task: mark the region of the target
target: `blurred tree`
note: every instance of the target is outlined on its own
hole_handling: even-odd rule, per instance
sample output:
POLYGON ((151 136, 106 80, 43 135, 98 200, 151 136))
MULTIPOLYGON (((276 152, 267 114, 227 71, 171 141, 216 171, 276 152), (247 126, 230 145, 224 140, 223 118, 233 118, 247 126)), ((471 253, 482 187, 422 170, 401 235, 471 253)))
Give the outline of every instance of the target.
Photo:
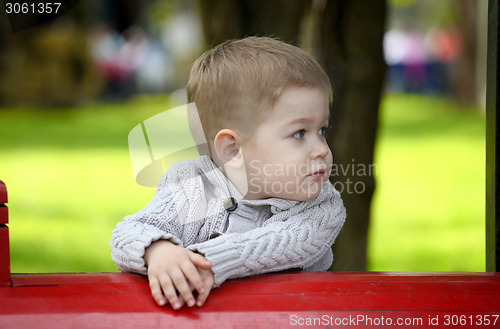
POLYGON ((88 56, 86 31, 90 10, 85 3, 70 8, 64 14, 52 20, 38 20, 38 16, 31 17, 26 16, 21 24, 16 24, 25 27, 19 31, 15 29, 15 21, 10 22, 4 17, 0 17, 0 68, 2 72, 0 76, 0 103, 5 105, 26 104, 45 107, 60 106, 76 106, 81 100, 94 96, 99 85, 88 56))
POLYGON ((0 103, 8 105, 19 104, 26 104, 45 107, 69 107, 77 105, 83 100, 95 97, 100 91, 104 84, 89 56, 88 47, 88 37, 89 31, 94 24, 105 24, 117 31, 122 32, 140 20, 140 15, 151 0, 139 1, 128 0, 80 1, 71 0, 72 3, 79 3, 63 14, 52 21, 48 20, 34 20, 39 17, 34 15, 32 23, 29 18, 20 25, 32 26, 23 30, 16 31, 5 15, 0 15, 0 69, 3 73, 0 77, 0 103))
POLYGON ((454 95, 459 101, 467 103, 479 103, 477 99, 479 91, 476 86, 476 79, 477 69, 476 65, 478 49, 477 45, 478 15, 478 10, 479 4, 475 1, 465 0, 455 1, 456 23, 462 39, 462 49, 459 60, 458 77, 455 82, 454 95))
POLYGON ((0 66, 2 70, 0 77, 0 103, 11 105, 16 104, 27 104, 45 107, 60 106, 74 106, 82 100, 95 94, 97 84, 95 75, 86 50, 86 36, 73 20, 64 16, 52 24, 46 24, 10 35, 0 42, 2 49, 0 66))
POLYGON ((316 57, 326 70, 334 86, 334 102, 332 108, 331 124, 334 128, 329 137, 338 171, 331 179, 341 192, 348 214, 348 219, 334 247, 335 257, 334 270, 366 270, 366 250, 371 201, 375 186, 374 176, 368 173, 368 168, 373 162, 373 153, 378 121, 378 111, 385 70, 382 43, 385 25, 386 9, 385 0, 373 0, 368 2, 361 0, 303 0, 297 1, 275 0, 199 0, 199 6, 203 23, 207 48, 229 39, 252 35, 277 37, 284 41, 304 47, 316 57), (360 168, 366 169, 365 174, 360 175, 360 168))
POLYGON ((246 0, 242 1, 228 0, 200 0, 199 4, 203 25, 205 39, 209 46, 219 44, 228 39, 239 38, 250 35, 277 37, 289 43, 297 44, 301 25, 301 21, 311 4, 312 0, 298 0, 294 1, 272 0, 246 0))
POLYGON ((378 120, 379 105, 384 82, 385 66, 383 55, 383 38, 385 30, 386 10, 385 0, 372 0, 368 2, 363 0, 335 1, 328 0, 320 22, 317 45, 319 59, 323 64, 334 86, 335 95, 330 124, 333 128, 331 135, 331 144, 337 166, 344 169, 337 177, 332 177, 332 183, 339 182, 343 190, 342 196, 348 213, 346 224, 334 246, 334 251, 338 256, 334 264, 335 270, 366 270, 366 260, 367 240, 371 202, 375 187, 375 176, 378 172, 370 170, 373 159, 378 120))

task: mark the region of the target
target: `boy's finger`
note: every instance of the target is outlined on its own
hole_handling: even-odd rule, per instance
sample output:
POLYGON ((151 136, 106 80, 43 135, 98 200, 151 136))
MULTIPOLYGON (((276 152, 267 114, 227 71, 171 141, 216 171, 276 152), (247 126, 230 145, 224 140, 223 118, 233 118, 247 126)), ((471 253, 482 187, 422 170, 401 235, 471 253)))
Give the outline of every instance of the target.
POLYGON ((207 289, 206 287, 204 293, 200 293, 197 299, 196 304, 199 307, 203 306, 205 302, 208 297, 211 290, 211 287, 208 287, 207 289))
POLYGON ((151 278, 150 277, 149 282, 151 293, 154 299, 158 305, 163 306, 166 304, 166 299, 163 295, 159 280, 156 278, 151 278))
POLYGON ((173 282, 168 275, 165 275, 160 278, 161 287, 163 291, 164 295, 173 309, 179 309, 183 306, 183 302, 178 298, 175 287, 173 282))
MULTIPOLYGON (((188 262, 182 267, 182 270, 185 276, 188 280, 189 287, 190 291, 193 291, 193 288, 197 290, 200 294, 204 292, 205 290, 204 282, 197 269, 192 263, 188 262)), ((194 298, 192 304, 194 305, 194 298)))
POLYGON ((180 303, 183 305, 185 304, 185 302, 182 296, 180 294, 178 297, 180 303))
POLYGON ((207 270, 210 269, 211 269, 212 265, 203 255, 192 252, 190 252, 189 255, 189 257, 192 263, 196 266, 207 270))
MULTIPOLYGON (((195 304, 195 300, 191 290, 190 291, 189 286, 186 280, 184 273, 182 273, 180 269, 171 274, 171 278, 172 282, 179 293, 188 306, 192 306, 195 304)), ((174 304, 171 305, 175 308, 173 309, 179 309, 174 306, 174 304)), ((177 295, 176 298, 177 300, 177 295)))

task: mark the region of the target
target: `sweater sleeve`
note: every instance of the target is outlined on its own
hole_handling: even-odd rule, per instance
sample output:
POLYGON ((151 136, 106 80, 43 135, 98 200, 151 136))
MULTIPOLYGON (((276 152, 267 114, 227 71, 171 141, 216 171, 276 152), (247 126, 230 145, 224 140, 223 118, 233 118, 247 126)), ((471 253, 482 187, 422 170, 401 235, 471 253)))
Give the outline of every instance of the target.
POLYGON ((187 247, 205 255, 206 259, 211 262, 215 280, 215 286, 218 286, 228 279, 285 270, 292 268, 299 268, 304 269, 313 268, 327 258, 331 260, 330 248, 344 223, 346 215, 340 195, 328 182, 325 188, 317 199, 321 197, 322 199, 297 212, 291 211, 283 211, 272 216, 263 226, 244 233, 234 233, 224 234, 214 239, 187 247))
POLYGON ((126 272, 133 272, 143 274, 147 274, 147 270, 144 259, 145 249, 153 242, 162 239, 169 240, 173 243, 182 246, 183 244, 181 239, 183 227, 179 222, 177 213, 173 200, 173 191, 165 184, 166 177, 162 177, 163 182, 161 182, 152 200, 140 211, 132 215, 127 216, 120 222, 116 226, 112 233, 110 245, 112 259, 119 270, 126 272))

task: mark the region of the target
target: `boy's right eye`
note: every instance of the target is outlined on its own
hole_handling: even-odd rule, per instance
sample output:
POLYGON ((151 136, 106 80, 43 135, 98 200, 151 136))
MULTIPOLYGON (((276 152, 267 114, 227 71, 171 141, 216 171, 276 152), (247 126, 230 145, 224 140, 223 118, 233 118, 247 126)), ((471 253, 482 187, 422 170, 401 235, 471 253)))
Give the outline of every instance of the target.
POLYGON ((305 134, 305 130, 303 129, 300 130, 296 132, 292 135, 293 137, 293 138, 297 139, 301 139, 303 138, 305 134))

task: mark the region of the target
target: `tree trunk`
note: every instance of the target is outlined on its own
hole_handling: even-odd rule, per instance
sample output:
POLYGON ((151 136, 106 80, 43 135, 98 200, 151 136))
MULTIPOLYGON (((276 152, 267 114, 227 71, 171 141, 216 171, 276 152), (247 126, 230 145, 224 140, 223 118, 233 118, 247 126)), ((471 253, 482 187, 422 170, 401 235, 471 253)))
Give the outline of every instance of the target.
POLYGON ((454 81, 454 97, 463 103, 470 104, 479 104, 478 99, 478 93, 476 83, 476 58, 478 49, 477 44, 478 8, 479 4, 475 1, 461 0, 457 5, 458 26, 462 40, 462 49, 458 65, 458 76, 454 81))
POLYGON ((385 72, 385 63, 383 57, 383 37, 385 29, 386 7, 385 0, 352 0, 348 1, 327 1, 320 27, 320 38, 323 43, 319 58, 331 79, 334 86, 334 100, 331 112, 331 120, 330 124, 333 128, 330 137, 335 164, 338 171, 331 178, 332 183, 340 190, 347 212, 346 223, 334 246, 335 261, 333 266, 334 270, 366 270, 367 239, 371 202, 375 187, 376 165, 372 165, 378 121, 379 105, 381 97, 385 72))
POLYGON ((239 38, 250 35, 278 37, 280 40, 297 45, 299 42, 320 61, 330 77, 334 87, 334 100, 331 124, 334 128, 330 137, 335 165, 339 173, 348 168, 347 175, 334 175, 331 180, 342 193, 348 216, 346 224, 339 236, 334 248, 335 255, 334 270, 366 270, 366 257, 367 235, 371 200, 375 185, 373 175, 359 175, 359 166, 364 165, 367 170, 372 167, 374 146, 378 121, 378 109, 385 70, 382 47, 386 10, 385 0, 374 0, 369 2, 360 0, 304 0, 298 1, 268 0, 245 1, 223 0, 200 0, 199 4, 207 46, 211 47, 228 39, 239 38), (355 166, 354 175, 351 169, 355 166), (303 32, 302 27, 308 30, 303 32))
POLYGON ((263 36, 276 37, 288 43, 297 44, 301 22, 304 13, 310 5, 311 0, 296 0, 292 1, 280 0, 199 0, 198 2, 202 19, 205 38, 207 46, 211 47, 230 39, 239 38, 252 35, 257 36, 263 36))

